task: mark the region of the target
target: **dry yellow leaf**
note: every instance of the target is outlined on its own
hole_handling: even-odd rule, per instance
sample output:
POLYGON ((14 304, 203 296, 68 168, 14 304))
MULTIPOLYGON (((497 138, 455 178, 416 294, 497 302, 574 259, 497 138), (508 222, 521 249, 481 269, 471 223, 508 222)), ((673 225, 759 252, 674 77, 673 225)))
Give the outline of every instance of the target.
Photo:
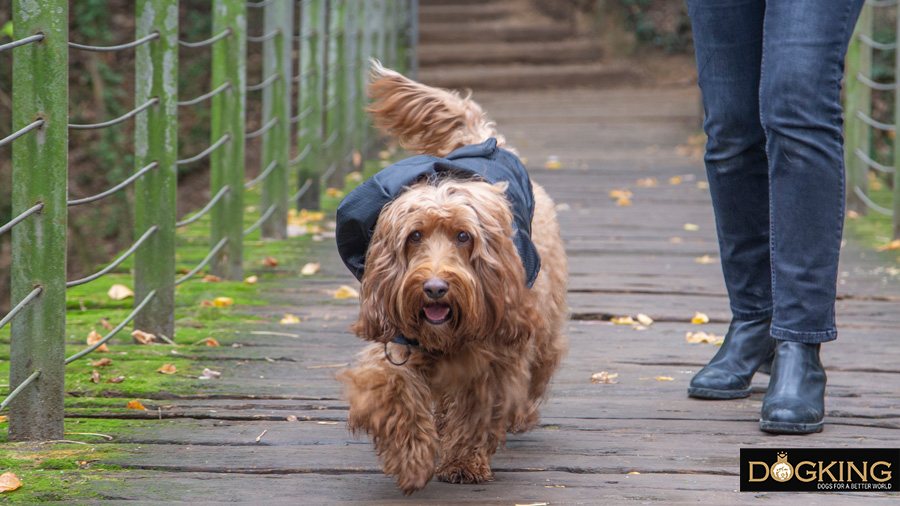
POLYGON ((281 324, 293 324, 300 323, 300 320, 295 315, 291 314, 285 314, 283 318, 280 321, 281 324))
POLYGON ((201 282, 208 283, 214 283, 224 281, 221 277, 210 274, 206 274, 202 279, 201 282))
POLYGON ((343 197, 344 193, 344 192, 335 188, 327 188, 326 190, 326 194, 331 197, 335 197, 339 198, 343 197))
POLYGON ((147 345, 152 343, 156 340, 156 336, 154 334, 139 330, 136 330, 131 333, 136 343, 147 345))
POLYGON ((619 206, 623 207, 630 206, 632 205, 632 201, 630 199, 626 198, 621 198, 616 201, 616 205, 619 206))
POLYGON ((121 284, 115 284, 108 290, 108 296, 115 300, 122 300, 134 296, 134 292, 126 286, 121 284))
POLYGON ((0 423, 6 422, 8 419, 8 417, 6 416, 0 416, 0 423))
POLYGON ((317 273, 320 267, 320 263, 306 263, 301 269, 300 273, 303 275, 312 275, 317 273))
POLYGON ((213 301, 213 305, 217 307, 226 307, 230 306, 234 304, 234 299, 229 297, 216 297, 213 301))
POLYGON ((709 322, 709 317, 704 313, 700 312, 696 312, 694 316, 692 317, 691 322, 693 324, 704 324, 709 322))
POLYGON ((100 323, 106 330, 111 330, 115 327, 105 318, 101 318, 100 323))
POLYGON ((204 340, 207 347, 217 347, 221 345, 218 342, 215 338, 209 337, 204 340))
POLYGON ((652 177, 647 177, 649 178, 644 178, 637 180, 637 187, 657 187, 658 183, 657 179, 652 177))
POLYGON ((119 376, 119 377, 107 379, 104 383, 111 383, 115 384, 123 382, 125 380, 125 376, 119 376))
POLYGON ((203 307, 213 307, 214 305, 214 303, 213 302, 209 300, 203 299, 200 304, 202 308, 203 307))
POLYGON ((716 260, 711 257, 711 256, 707 254, 703 255, 703 256, 695 258, 695 262, 701 264, 711 264, 716 263, 716 260))
POLYGON ((618 316, 617 317, 613 317, 609 320, 614 324, 619 325, 633 325, 637 322, 630 316, 618 316))
POLYGON ((22 483, 14 473, 10 472, 7 472, 0 475, 0 493, 16 490, 22 486, 22 483))
POLYGON ((719 342, 721 338, 718 338, 714 333, 708 333, 700 331, 701 332, 686 332, 686 342, 694 344, 700 343, 705 344, 715 344, 719 342))
POLYGON ((860 215, 859 214, 859 213, 853 210, 849 210, 846 212, 846 216, 851 219, 858 219, 860 215))
POLYGON ((618 189, 614 190, 611 190, 609 193, 610 198, 615 199, 630 199, 633 195, 632 191, 627 190, 623 190, 618 189))
POLYGON ((156 370, 159 372, 163 374, 173 374, 177 372, 177 369, 175 365, 171 364, 165 364, 156 370))
POLYGON ((642 313, 640 313, 636 315, 636 317, 637 321, 646 326, 652 325, 655 321, 647 315, 642 313))
POLYGON ((343 285, 335 292, 334 299, 344 299, 359 298, 359 293, 355 289, 347 285, 343 285))
POLYGON ((100 378, 99 371, 95 369, 92 372, 91 376, 90 381, 94 383, 98 383, 100 382, 100 378))
POLYGON ((686 231, 699 231, 700 227, 698 225, 691 223, 685 223, 682 228, 686 231))
POLYGON ((627 473, 627 475, 640 475, 641 473, 636 471, 632 471, 632 472, 627 473))
POLYGON ((266 256, 262 262, 263 266, 273 267, 277 267, 278 265, 278 260, 273 257, 269 256, 266 256))
POLYGON ((354 182, 359 182, 363 180, 363 176, 359 171, 355 171, 348 174, 347 179, 354 182))
MULTIPOLYGON (((87 344, 90 346, 102 340, 103 336, 93 330, 87 335, 87 344)), ((95 351, 100 352, 109 352, 108 346, 104 343, 98 347, 95 351)))
POLYGON ((391 153, 387 150, 383 150, 379 152, 379 158, 382 160, 387 160, 391 157, 391 153))
POLYGON ((677 185, 682 183, 683 181, 683 177, 681 176, 674 176, 669 178, 669 184, 672 185, 677 185))
POLYGON ((352 154, 352 162, 354 167, 359 167, 362 163, 362 156, 360 152, 355 150, 352 154))
POLYGON ((654 378, 658 381, 674 381, 674 378, 669 376, 658 376, 654 378))
POLYGON ((249 285, 253 285, 257 283, 258 281, 258 276, 254 275, 253 275, 244 279, 244 283, 249 285))
POLYGON ((138 410, 147 410, 147 408, 143 406, 140 402, 136 400, 132 400, 127 403, 126 406, 127 409, 138 410))
POLYGON ((618 382, 614 380, 619 375, 616 373, 610 374, 606 371, 602 371, 592 374, 591 379, 591 383, 604 384, 614 384, 618 382))
POLYGON ((696 184, 696 188, 704 190, 709 189, 709 183, 705 181, 698 181, 696 184))
POLYGON ((549 156, 547 160, 544 165, 546 169, 557 170, 562 168, 562 164, 557 156, 549 156))
POLYGON ((683 241, 683 239, 679 237, 671 237, 669 240, 670 243, 682 243, 683 241))
POLYGON ((891 250, 900 250, 900 239, 896 239, 892 241, 877 248, 876 251, 881 252, 891 250))

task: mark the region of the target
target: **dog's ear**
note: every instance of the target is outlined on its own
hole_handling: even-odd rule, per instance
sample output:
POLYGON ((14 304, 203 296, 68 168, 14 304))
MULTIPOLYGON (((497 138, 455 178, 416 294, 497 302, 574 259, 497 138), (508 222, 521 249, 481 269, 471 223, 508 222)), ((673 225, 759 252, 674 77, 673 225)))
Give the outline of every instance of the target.
POLYGON ((390 304, 400 289, 398 282, 402 278, 400 270, 402 265, 398 258, 396 248, 388 242, 388 238, 377 232, 370 243, 366 258, 366 268, 361 282, 360 299, 360 310, 358 319, 350 328, 358 337, 375 342, 390 342, 400 333, 393 321, 397 321, 392 317, 396 310, 390 304))

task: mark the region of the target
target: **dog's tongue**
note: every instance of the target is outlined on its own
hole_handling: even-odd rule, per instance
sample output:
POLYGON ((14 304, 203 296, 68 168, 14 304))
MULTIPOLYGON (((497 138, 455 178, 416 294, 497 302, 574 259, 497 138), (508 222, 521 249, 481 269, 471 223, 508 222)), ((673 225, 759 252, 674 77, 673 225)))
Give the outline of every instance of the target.
POLYGON ((424 307, 425 314, 428 319, 434 321, 440 321, 447 317, 450 310, 449 306, 436 304, 434 305, 429 305, 424 307))

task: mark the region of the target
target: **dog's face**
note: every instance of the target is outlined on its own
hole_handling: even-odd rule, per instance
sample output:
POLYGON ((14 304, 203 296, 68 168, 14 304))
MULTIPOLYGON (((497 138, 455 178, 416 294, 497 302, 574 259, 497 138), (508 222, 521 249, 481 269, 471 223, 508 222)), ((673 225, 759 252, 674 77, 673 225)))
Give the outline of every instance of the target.
POLYGON ((449 180, 435 184, 417 183, 382 210, 367 254, 366 269, 362 281, 360 317, 351 329, 361 337, 387 343, 399 333, 419 341, 425 348, 450 352, 470 341, 497 335, 521 299, 524 289, 524 270, 512 240, 512 215, 504 194, 505 184, 493 185, 483 182, 464 182, 449 180))

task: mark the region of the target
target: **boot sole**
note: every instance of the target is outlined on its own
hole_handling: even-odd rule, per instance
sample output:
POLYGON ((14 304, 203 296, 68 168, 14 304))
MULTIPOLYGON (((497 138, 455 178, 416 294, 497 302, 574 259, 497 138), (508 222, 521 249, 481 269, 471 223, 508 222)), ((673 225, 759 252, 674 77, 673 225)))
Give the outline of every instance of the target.
POLYGON ((749 397, 751 394, 751 386, 745 389, 735 390, 723 390, 695 387, 688 387, 687 392, 689 397, 693 398, 711 400, 725 400, 743 398, 749 397))
POLYGON ((762 431, 771 433, 782 434, 808 434, 822 432, 824 427, 824 422, 812 423, 773 422, 760 419, 759 426, 762 431))

